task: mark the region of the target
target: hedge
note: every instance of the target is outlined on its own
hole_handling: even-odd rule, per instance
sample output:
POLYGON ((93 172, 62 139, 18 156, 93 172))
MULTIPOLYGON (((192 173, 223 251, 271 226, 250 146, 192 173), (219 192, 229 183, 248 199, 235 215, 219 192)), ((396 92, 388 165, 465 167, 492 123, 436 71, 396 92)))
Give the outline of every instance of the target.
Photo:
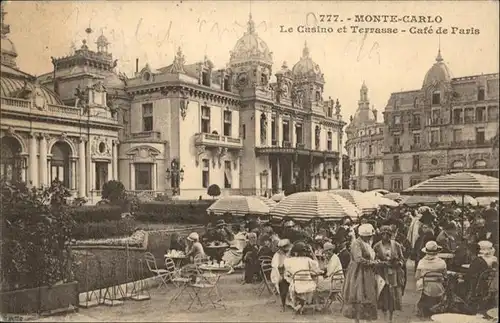
POLYGON ((113 205, 96 205, 94 206, 86 206, 76 207, 73 211, 73 217, 75 221, 81 223, 92 222, 113 221, 117 221, 121 219, 122 207, 113 205))
POLYGON ((114 220, 110 220, 97 222, 93 222, 77 223, 73 230, 72 234, 72 238, 77 240, 94 239, 101 239, 115 237, 123 237, 128 236, 133 233, 136 227, 137 227, 137 223, 132 219, 126 218, 127 219, 114 220))
POLYGON ((205 224, 208 218, 206 209, 215 201, 208 200, 208 201, 203 200, 201 201, 187 201, 177 202, 154 201, 146 202, 139 204, 138 209, 134 215, 136 220, 144 222, 170 223, 201 224, 205 224))

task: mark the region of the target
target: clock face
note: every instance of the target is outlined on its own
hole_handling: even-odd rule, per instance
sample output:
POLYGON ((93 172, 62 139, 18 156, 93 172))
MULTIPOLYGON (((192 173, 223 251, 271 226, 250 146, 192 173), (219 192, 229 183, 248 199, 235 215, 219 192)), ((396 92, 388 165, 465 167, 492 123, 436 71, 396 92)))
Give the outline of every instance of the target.
POLYGON ((247 84, 248 81, 247 74, 243 72, 239 74, 237 80, 238 80, 238 84, 242 85, 242 86, 247 84))

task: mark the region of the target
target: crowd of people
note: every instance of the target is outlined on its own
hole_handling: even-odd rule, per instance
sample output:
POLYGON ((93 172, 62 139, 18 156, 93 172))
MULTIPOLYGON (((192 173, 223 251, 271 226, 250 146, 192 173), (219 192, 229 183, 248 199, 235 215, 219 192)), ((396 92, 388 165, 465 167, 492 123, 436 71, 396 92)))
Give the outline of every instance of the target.
POLYGON ((403 297, 408 280, 407 263, 411 258, 415 265, 415 283, 421 296, 417 306, 419 315, 424 317, 441 312, 477 313, 494 307, 496 301, 491 293, 484 292, 491 285, 491 281, 483 281, 484 274, 498 267, 497 255, 498 247, 498 200, 487 207, 437 204, 431 207, 422 205, 391 208, 382 207, 372 214, 362 216, 355 221, 347 216, 339 222, 325 222, 315 218, 305 224, 286 218, 278 221, 247 217, 241 222, 229 226, 222 218, 207 226, 205 234, 200 237, 195 233, 189 234, 186 246, 182 245, 177 237, 171 247, 186 248, 187 256, 192 258, 206 256, 222 261, 233 270, 239 267, 244 268, 243 283, 250 284, 266 279, 279 293, 283 310, 289 306, 299 313, 318 298, 331 296, 330 290, 338 290, 343 300, 342 314, 356 322, 377 320, 379 309, 390 323, 393 319, 393 312, 401 310, 403 297), (227 244, 228 248, 220 252, 208 251, 206 246, 214 242, 227 244), (263 275, 261 269, 262 259, 271 259, 272 272, 263 275))

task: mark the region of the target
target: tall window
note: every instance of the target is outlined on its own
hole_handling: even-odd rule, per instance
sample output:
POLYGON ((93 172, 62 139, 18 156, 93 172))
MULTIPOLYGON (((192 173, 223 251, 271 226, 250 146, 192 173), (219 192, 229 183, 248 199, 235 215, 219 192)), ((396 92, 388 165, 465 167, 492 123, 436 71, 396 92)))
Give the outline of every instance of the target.
POLYGON ((413 162, 412 166, 412 170, 415 171, 420 171, 420 162, 419 155, 413 155, 413 159, 412 162, 413 162))
POLYGON ((373 151, 373 146, 370 144, 368 147, 368 154, 371 155, 372 155, 373 151))
POLYGON ((296 143, 298 144, 302 144, 303 140, 303 137, 302 124, 296 124, 296 128, 295 126, 296 132, 296 143))
POLYGON ((497 121, 498 119, 498 106, 489 106, 488 109, 488 121, 497 121))
POLYGON ((327 134, 327 150, 330 151, 332 150, 332 137, 333 135, 331 131, 330 130, 327 134))
POLYGON ((476 122, 484 122, 486 118, 486 108, 484 107, 477 107, 476 110, 476 122))
POLYGON ((476 143, 477 143, 481 144, 485 142, 485 129, 483 128, 476 128, 476 143))
POLYGON ((432 95, 432 105, 439 105, 440 103, 440 92, 438 91, 434 91, 432 95))
POLYGON ((146 163, 137 163, 133 166, 135 166, 135 189, 138 190, 152 190, 152 180, 151 182, 152 176, 152 164, 146 163))
POLYGON ((439 124, 440 122, 440 114, 441 114, 439 109, 433 109, 431 113, 431 124, 439 124))
POLYGON ((284 120, 282 126, 282 137, 284 142, 289 142, 290 140, 290 135, 289 122, 286 120, 284 120))
POLYGON ((418 184, 419 182, 420 184, 420 180, 418 179, 410 179, 410 186, 413 186, 418 184))
POLYGON ((210 133, 210 107, 206 106, 202 106, 201 109, 202 114, 201 115, 201 132, 206 133, 210 133))
POLYGON ((230 80, 230 76, 226 75, 225 77, 224 75, 224 87, 223 85, 224 91, 229 91, 227 92, 231 91, 230 80))
POLYGON ((439 143, 440 140, 439 135, 439 130, 431 130, 431 132, 430 143, 433 144, 439 143))
POLYGON ((209 184, 210 163, 209 159, 203 159, 202 162, 202 187, 204 188, 208 188, 209 184))
POLYGON ((374 164, 373 162, 369 162, 367 163, 368 173, 373 173, 374 171, 374 164))
POLYGON ((374 180, 372 179, 368 179, 368 190, 372 190, 374 187, 374 180))
POLYGON ((456 124, 461 124, 463 122, 462 119, 463 118, 462 113, 462 109, 454 109, 453 112, 453 123, 456 124))
POLYGON ((399 156, 393 156, 393 172, 399 172, 400 170, 400 163, 399 156))
POLYGON ((394 136, 393 138, 393 142, 394 146, 399 146, 400 144, 400 137, 398 136, 394 136))
POLYGON ((151 103, 147 103, 142 105, 142 109, 143 127, 143 131, 153 131, 153 104, 151 103))
POLYGON ((223 131, 224 136, 228 136, 229 137, 231 136, 232 120, 232 112, 230 111, 224 111, 224 133, 223 131))
POLYGON ((321 130, 320 126, 317 125, 315 128, 315 149, 318 150, 320 149, 320 140, 321 130))
POLYGON ((402 183, 401 179, 392 179, 391 184, 391 189, 394 191, 398 191, 402 189, 402 183))
POLYGON ((328 169, 327 174, 327 189, 330 190, 332 189, 332 169, 328 169))
POLYGON ((224 187, 227 188, 231 188, 232 182, 232 170, 231 161, 226 160, 225 162, 224 160, 224 187))
POLYGON ((202 85, 209 86, 210 86, 210 75, 209 71, 203 71, 202 74, 202 85))
POLYGON ((472 108, 467 108, 465 109, 464 122, 467 123, 473 123, 474 121, 474 109, 472 108))
POLYGON ((272 117, 271 124, 271 139, 274 143, 277 139, 276 133, 277 135, 276 128, 276 117, 272 117))
POLYGON ((353 148, 353 157, 356 157, 357 151, 357 149, 355 145, 353 148))
POLYGON ((327 113, 328 117, 329 117, 331 118, 333 114, 333 107, 331 106, 328 107, 328 113, 327 111, 328 115, 327 113))
POLYGON ((418 146, 419 144, 420 146, 420 133, 414 133, 413 136, 413 144, 418 146))
POLYGON ((413 114, 412 117, 412 124, 416 126, 419 126, 421 121, 421 119, 420 114, 413 114))
POLYGON ((1 146, 0 149, 0 177, 5 180, 11 182, 16 182, 21 181, 22 161, 19 155, 22 149, 20 144, 17 140, 12 137, 8 137, 4 136, 0 141, 1 146))
POLYGON ((485 92, 484 88, 479 88, 478 93, 478 101, 484 101, 485 97, 485 92))
POLYGON ((244 123, 242 126, 242 138, 245 139, 246 139, 246 126, 244 123))
POLYGON ((108 163, 106 162, 95 162, 95 187, 97 190, 101 190, 108 179, 108 163))
MULTIPOLYGON (((58 142, 54 144, 51 151, 52 155, 50 173, 50 177, 51 181, 57 180, 62 182, 65 187, 73 189, 75 188, 70 186, 70 148, 68 144, 63 142, 58 142)), ((96 185, 96 189, 100 190, 100 185, 96 185)), ((98 176, 97 172, 95 176, 98 176)), ((75 176, 72 173, 71 176, 75 176)), ((105 165, 107 166, 107 162, 105 165)), ((97 171, 97 165, 96 168, 97 171)))
POLYGON ((462 141, 462 130, 460 129, 454 129, 453 132, 453 142, 457 143, 462 141))
POLYGON ((356 162, 352 163, 352 174, 355 175, 356 175, 356 163, 354 163, 356 162))

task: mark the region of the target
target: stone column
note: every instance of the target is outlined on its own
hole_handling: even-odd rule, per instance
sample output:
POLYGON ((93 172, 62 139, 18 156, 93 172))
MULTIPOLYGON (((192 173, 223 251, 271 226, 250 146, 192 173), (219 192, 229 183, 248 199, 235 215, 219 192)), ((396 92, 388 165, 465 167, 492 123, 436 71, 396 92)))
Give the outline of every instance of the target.
POLYGON ((130 190, 133 191, 135 190, 135 165, 131 159, 130 164, 130 190))
MULTIPOLYGON (((51 171, 51 161, 52 155, 49 157, 48 155, 47 164, 47 184, 50 185, 52 183, 53 179, 52 177, 53 175, 51 171)), ((61 181, 64 182, 64 178, 57 178, 61 181)), ((64 173, 64 176, 66 176, 68 175, 64 173)))
POLYGON ((38 186, 38 166, 37 145, 37 139, 36 134, 32 133, 30 134, 29 147, 29 180, 34 187, 38 186))
POLYGON ((76 190, 76 168, 76 159, 73 157, 72 156, 70 163, 70 189, 72 190, 76 190))
MULTIPOLYGON (((157 190, 157 165, 158 164, 154 163, 152 165, 152 170, 151 175, 152 179, 151 180, 152 186, 152 190, 155 191, 157 190)), ((179 181, 179 187, 180 185, 180 179, 179 181)))
POLYGON ((283 121, 282 117, 280 113, 278 113, 277 116, 277 142, 278 140, 277 145, 278 147, 282 147, 283 135, 282 133, 283 129, 283 121))
POLYGON ((85 144, 85 140, 84 138, 80 138, 79 147, 79 158, 78 165, 79 163, 78 184, 78 196, 81 197, 85 197, 86 195, 86 180, 87 176, 86 171, 86 165, 85 144))
POLYGON ((90 176, 90 181, 89 185, 91 192, 95 190, 97 190, 100 188, 95 187, 96 171, 95 163, 96 162, 92 161, 90 163, 90 168, 89 172, 90 176))
POLYGON ((343 161, 342 142, 342 132, 339 132, 338 137, 338 141, 339 141, 338 145, 339 157, 338 168, 339 176, 338 181, 338 185, 340 189, 342 188, 343 178, 343 161))
POLYGON ((272 145, 272 114, 271 112, 267 112, 266 115, 266 117, 268 121, 268 125, 266 131, 267 136, 266 137, 266 145, 267 147, 271 147, 272 145))
POLYGON ((118 180, 118 146, 119 142, 118 140, 114 140, 113 144, 112 163, 112 171, 113 169, 112 175, 112 179, 114 180, 118 180))
POLYGON ((48 183, 48 177, 47 170, 48 166, 47 159, 47 135, 45 134, 41 134, 40 137, 40 150, 39 171, 39 185, 42 186, 46 186, 48 183))
POLYGON ((297 143, 295 133, 296 132, 295 129, 296 123, 294 118, 292 116, 292 118, 290 121, 290 129, 289 127, 290 135, 290 141, 293 149, 294 148, 295 148, 297 143))

